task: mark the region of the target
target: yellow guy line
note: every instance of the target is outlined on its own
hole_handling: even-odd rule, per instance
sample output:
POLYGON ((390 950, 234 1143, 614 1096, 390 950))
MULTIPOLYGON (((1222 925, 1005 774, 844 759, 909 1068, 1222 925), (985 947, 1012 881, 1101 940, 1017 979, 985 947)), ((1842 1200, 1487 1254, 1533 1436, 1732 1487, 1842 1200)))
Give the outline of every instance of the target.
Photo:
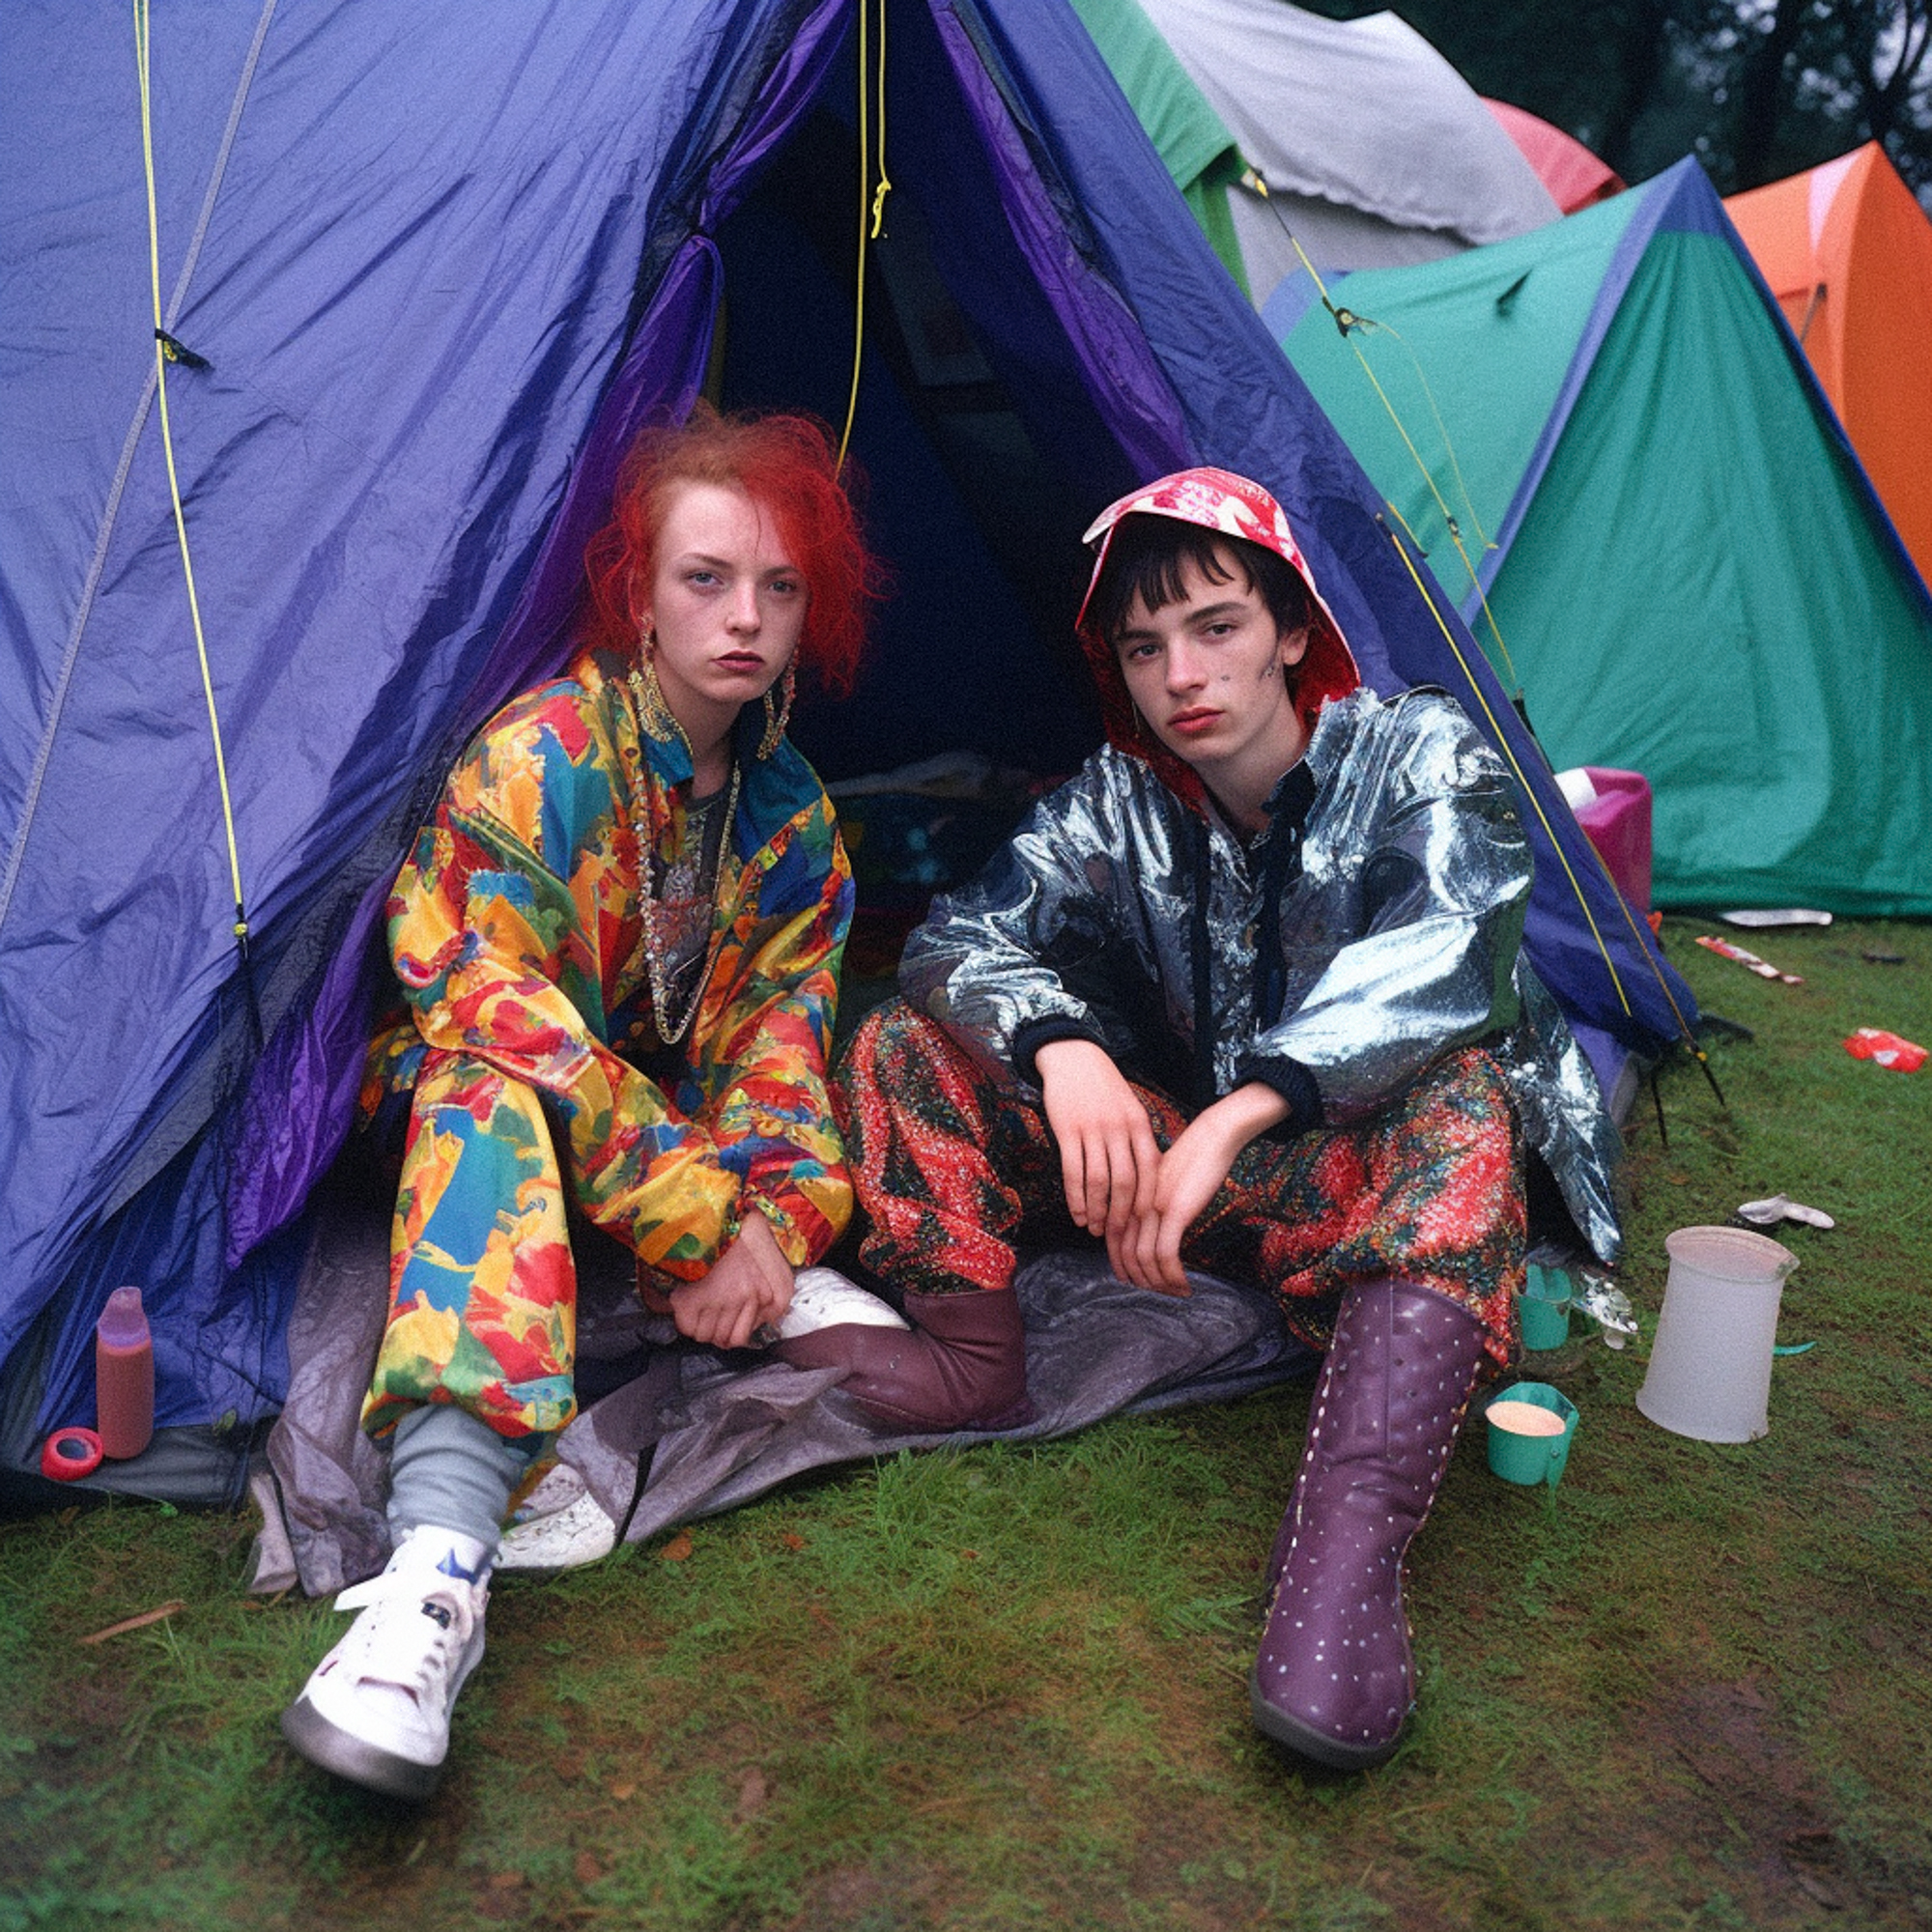
POLYGON ((159 281, 156 191, 153 146, 149 11, 148 0, 133 0, 146 192, 159 420, 165 462, 203 688, 209 716, 236 911, 233 932, 245 956, 248 934, 233 809, 221 732, 199 604, 172 439, 166 376, 167 351, 159 281))
MULTIPOLYGON (((1509 745, 1433 598, 1429 596, 1404 546, 1390 531, 1391 539, 1457 658, 1458 663, 1491 723, 1493 736, 1514 768, 1522 791, 1534 807, 1567 873, 1627 1012, 1631 1010, 1611 960, 1561 845, 1514 755, 1509 745)), ((1696 1060, 1708 1067, 1707 1057, 1685 1017, 1650 948, 1645 945, 1634 910, 1601 854, 1585 833, 1584 842, 1597 866, 1612 889, 1612 895, 1640 954, 1669 1006, 1683 1038, 1696 1060)), ((1421 548, 1399 509, 1390 501, 1386 506, 1419 553, 1421 548)))
MULTIPOLYGON (((1458 523, 1361 349, 1345 328, 1350 348, 1396 427, 1435 500, 1448 534, 1467 573, 1499 651, 1507 675, 1520 697, 1523 685, 1477 571, 1465 548, 1458 523)), ((1382 332, 1394 338, 1408 355, 1433 414, 1460 490, 1485 550, 1492 549, 1464 479, 1448 432, 1420 361, 1401 334, 1390 326, 1346 311, 1357 330, 1382 332)))
POLYGON ((1508 759, 1522 793, 1532 806, 1568 877, 1594 940, 1609 973, 1622 1008, 1628 1016, 1633 1012, 1616 968, 1588 905, 1578 879, 1540 802, 1528 781, 1502 728, 1434 598, 1429 593, 1406 546, 1390 532, 1391 538, 1418 592, 1441 632, 1490 724, 1491 736, 1508 759))
MULTIPOLYGON (((1509 762, 1523 795, 1534 810, 1564 870, 1626 1014, 1633 1012, 1620 977, 1564 848, 1527 780, 1501 726, 1440 611, 1421 579, 1407 549, 1391 529, 1390 538, 1489 722, 1492 737, 1509 762)), ((1277 208, 1276 216, 1326 309, 1350 347, 1430 489, 1457 550, 1468 571, 1513 681, 1521 687, 1490 604, 1462 541, 1456 522, 1400 417, 1351 335, 1351 327, 1373 327, 1403 341, 1398 331, 1336 306, 1320 273, 1277 208)), ((1710 1078, 1708 1058, 1684 1015, 1650 948, 1644 945, 1633 910, 1592 843, 1591 854, 1605 877, 1636 947, 1670 1009, 1686 1044, 1710 1078)), ((1441 416, 1414 353, 1403 342, 1421 381, 1473 521, 1482 528, 1441 416)), ((1393 501, 1386 505, 1418 554, 1423 549, 1393 501)), ((1251 184, 1265 201, 1270 199, 1264 178, 1251 169, 1251 184)))
POLYGON ((1456 482, 1458 491, 1477 533, 1482 549, 1487 552, 1495 548, 1476 507, 1446 424, 1419 356, 1395 326, 1372 318, 1357 316, 1354 320, 1364 331, 1384 334, 1395 340, 1406 355, 1429 407, 1456 482))
POLYGON ((1491 547, 1467 488, 1448 432, 1418 358, 1396 329, 1335 304, 1321 276, 1279 209, 1274 207, 1264 176, 1251 167, 1248 178, 1257 192, 1267 202, 1306 271, 1314 282, 1322 302, 1387 413, 1436 505, 1452 543, 1463 563, 1500 654, 1508 677, 1520 697, 1523 687, 1477 571, 1465 548, 1457 520, 1399 414, 1353 335, 1371 328, 1390 335, 1400 343, 1414 365, 1470 516, 1486 548, 1491 547))
POLYGON ((886 91, 887 37, 887 0, 879 0, 878 31, 879 41, 877 78, 877 161, 878 183, 872 201, 870 239, 876 241, 882 235, 885 200, 893 188, 886 170, 887 118, 886 91))
POLYGON ((848 403, 838 449, 838 467, 843 468, 856 414, 864 348, 867 240, 876 240, 882 233, 884 203, 892 188, 885 167, 886 125, 886 0, 878 0, 879 55, 876 76, 877 103, 877 186, 870 198, 868 222, 867 192, 870 177, 867 68, 867 0, 860 0, 858 11, 858 105, 859 202, 853 361, 848 403))

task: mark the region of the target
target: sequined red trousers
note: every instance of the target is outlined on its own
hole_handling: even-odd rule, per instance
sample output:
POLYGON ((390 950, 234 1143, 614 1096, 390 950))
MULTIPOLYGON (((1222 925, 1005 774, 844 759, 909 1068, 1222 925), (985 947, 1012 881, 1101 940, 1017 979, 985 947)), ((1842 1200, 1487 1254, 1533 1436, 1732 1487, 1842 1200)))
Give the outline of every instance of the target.
MULTIPOLYGON (((1523 1276, 1525 1216, 1520 1127, 1503 1071, 1491 1055, 1474 1047, 1448 1054, 1378 1115, 1350 1126, 1311 1130, 1285 1142, 1264 1136, 1250 1144, 1181 1244, 1187 1266, 1275 1293, 1292 1334, 1325 1350, 1342 1293, 1352 1281, 1397 1276, 1457 1300, 1483 1321, 1489 1353, 1506 1364, 1516 1351, 1515 1301, 1523 1276)), ((863 1022, 840 1065, 847 1145, 859 1204, 869 1224, 860 1253, 865 1265, 899 1289, 931 1293, 1005 1288, 1012 1283, 1020 1243, 1050 1247, 1079 1240, 1065 1209, 1059 1154, 1038 1102, 982 1070, 940 1025, 895 1000, 863 1022)), ((1166 1094, 1135 1083, 1159 1145, 1169 1146, 1188 1118, 1166 1094)))

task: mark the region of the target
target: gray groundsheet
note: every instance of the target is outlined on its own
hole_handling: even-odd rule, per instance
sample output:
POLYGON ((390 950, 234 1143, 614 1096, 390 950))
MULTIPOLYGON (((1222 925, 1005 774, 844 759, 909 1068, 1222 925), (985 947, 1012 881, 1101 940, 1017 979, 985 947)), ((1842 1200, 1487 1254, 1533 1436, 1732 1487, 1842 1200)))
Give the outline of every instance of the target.
MULTIPOLYGON (((1198 1274, 1186 1299, 1139 1291, 1115 1280, 1099 1251, 1046 1254, 1024 1266, 1016 1283, 1027 1332, 1031 1421, 1009 1430, 933 1435, 895 1431, 867 1419, 840 1390, 838 1370, 801 1371, 769 1356, 725 1353, 668 1337, 669 1323, 644 1315, 610 1243, 605 1253, 580 1253, 579 1389, 587 1400, 555 1447, 633 1543, 748 1501, 808 1472, 919 1448, 1058 1437, 1111 1415, 1231 1398, 1309 1374, 1316 1358, 1287 1335, 1272 1297, 1198 1274)), ((386 1448, 362 1435, 357 1418, 387 1312, 389 1213, 365 1203, 322 1207, 290 1327, 290 1394, 250 1489, 263 1513, 252 1589, 328 1595, 380 1570, 388 1557, 386 1448)))

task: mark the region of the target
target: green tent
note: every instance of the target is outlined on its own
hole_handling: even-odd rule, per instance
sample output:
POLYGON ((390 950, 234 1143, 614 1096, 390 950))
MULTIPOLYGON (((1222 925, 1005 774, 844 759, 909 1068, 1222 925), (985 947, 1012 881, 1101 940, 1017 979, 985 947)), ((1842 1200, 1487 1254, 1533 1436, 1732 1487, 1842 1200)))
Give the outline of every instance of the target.
POLYGON ((1520 238, 1416 267, 1358 272, 1328 284, 1332 307, 1365 322, 1344 333, 1305 273, 1279 288, 1264 311, 1274 335, 1429 559, 1526 711, 1552 764, 1622 767, 1645 774, 1655 790, 1654 895, 1657 904, 1806 905, 1862 914, 1932 914, 1932 602, 1702 170, 1688 159, 1646 185, 1520 238))
POLYGON ((1214 250, 1246 296, 1251 293, 1227 191, 1240 180, 1246 169, 1234 137, 1135 0, 1073 0, 1073 7, 1214 250))

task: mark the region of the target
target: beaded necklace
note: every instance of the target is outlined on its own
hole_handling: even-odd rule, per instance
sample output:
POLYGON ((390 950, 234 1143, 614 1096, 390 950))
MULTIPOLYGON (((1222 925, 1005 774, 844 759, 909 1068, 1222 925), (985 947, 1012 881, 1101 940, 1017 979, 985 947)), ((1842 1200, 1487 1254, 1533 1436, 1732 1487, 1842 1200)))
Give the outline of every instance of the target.
MULTIPOLYGON (((669 956, 676 937, 667 930, 668 918, 655 881, 650 876, 649 856, 657 850, 651 827, 644 826, 644 876, 640 881, 640 910, 646 969, 660 1041, 667 1047, 681 1043, 695 1020, 723 942, 717 915, 741 789, 742 770, 734 751, 731 758, 718 862, 711 888, 711 932, 703 959, 681 1017, 674 1021, 669 956)), ((689 741, 656 687, 635 668, 628 674, 640 721, 649 734, 663 740, 659 718, 690 748, 689 741)))

